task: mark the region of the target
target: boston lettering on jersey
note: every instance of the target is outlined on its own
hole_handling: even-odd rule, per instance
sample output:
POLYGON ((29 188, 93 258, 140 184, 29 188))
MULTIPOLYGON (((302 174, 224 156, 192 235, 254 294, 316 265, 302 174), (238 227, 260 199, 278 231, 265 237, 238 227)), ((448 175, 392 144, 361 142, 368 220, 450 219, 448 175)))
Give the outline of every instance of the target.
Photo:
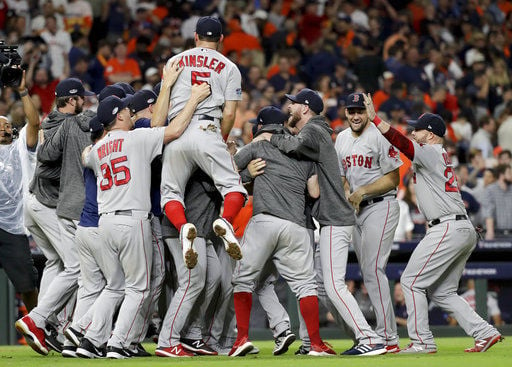
POLYGON ((214 70, 218 75, 226 67, 225 63, 221 62, 215 58, 211 58, 211 60, 208 56, 202 55, 184 55, 178 64, 182 67, 186 66, 191 67, 205 67, 209 69, 214 70))
POLYGON ((124 139, 114 139, 109 141, 108 141, 97 148, 97 152, 98 154, 99 160, 103 159, 106 156, 114 152, 118 152, 122 151, 122 146, 124 139))
POLYGON ((372 168, 372 161, 373 157, 363 156, 365 155, 363 155, 354 154, 350 156, 346 156, 342 161, 343 166, 346 170, 349 167, 353 166, 357 166, 367 168, 372 168))

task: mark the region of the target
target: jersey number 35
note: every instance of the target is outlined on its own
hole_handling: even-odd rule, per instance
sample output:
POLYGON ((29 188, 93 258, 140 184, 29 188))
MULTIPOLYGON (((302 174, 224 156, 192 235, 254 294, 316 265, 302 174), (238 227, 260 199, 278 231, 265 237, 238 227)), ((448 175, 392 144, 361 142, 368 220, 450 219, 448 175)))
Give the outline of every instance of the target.
POLYGON ((103 178, 100 184, 100 189, 103 191, 109 190, 113 185, 118 186, 125 185, 130 181, 131 177, 130 171, 128 167, 121 164, 127 161, 127 156, 122 156, 117 158, 113 159, 108 163, 103 163, 101 166, 101 170, 103 178))

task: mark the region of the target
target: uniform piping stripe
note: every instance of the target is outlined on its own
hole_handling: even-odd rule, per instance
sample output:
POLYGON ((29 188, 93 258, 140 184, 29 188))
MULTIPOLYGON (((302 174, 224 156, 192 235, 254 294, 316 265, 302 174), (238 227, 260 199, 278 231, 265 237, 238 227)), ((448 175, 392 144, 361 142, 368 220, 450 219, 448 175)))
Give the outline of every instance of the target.
POLYGON ((387 212, 386 216, 385 223, 382 230, 381 237, 379 245, 376 259, 375 264, 375 275, 376 277, 379 294, 380 301, 382 310, 384 317, 384 334, 387 341, 388 336, 387 333, 387 324, 385 308, 383 303, 381 287, 378 274, 378 260, 379 260, 382 243, 387 225, 388 220, 389 216, 390 206, 390 202, 388 199, 387 204, 387 212))
POLYGON ((448 231, 449 227, 449 223, 447 223, 446 231, 445 232, 442 237, 440 241, 425 263, 421 269, 415 277, 412 283, 410 288, 413 300, 415 328, 416 334, 420 342, 423 343, 423 341, 419 335, 417 327, 417 313, 414 294, 413 289, 414 284, 432 257, 436 252, 440 246, 444 239, 448 231))
POLYGON ((125 341, 125 343, 129 336, 134 324, 138 314, 139 314, 141 309, 144 302, 145 296, 144 296, 147 291, 149 291, 149 280, 150 276, 148 268, 148 259, 145 248, 144 233, 144 227, 142 219, 139 223, 140 223, 140 227, 142 236, 142 241, 145 261, 146 267, 146 290, 143 290, 141 299, 137 308, 137 310, 133 317, 130 327, 127 333, 126 333, 124 341, 125 341))
MULTIPOLYGON (((340 294, 336 288, 336 285, 334 279, 334 274, 332 268, 332 236, 332 226, 329 226, 329 240, 330 252, 329 257, 330 265, 331 279, 333 287, 339 299, 343 304, 344 305, 353 321, 354 325, 356 326, 360 333, 368 337, 359 327, 351 312, 349 308, 344 301, 340 294)), ((370 343, 371 343, 371 339, 369 338, 370 339, 370 343)))
POLYGON ((179 303, 178 307, 175 313, 172 323, 171 322, 169 341, 169 345, 173 346, 172 345, 172 335, 174 323, 179 313, 179 311, 188 292, 188 290, 190 286, 191 277, 191 273, 192 269, 189 269, 188 272, 188 279, 186 288, 182 298, 179 303))

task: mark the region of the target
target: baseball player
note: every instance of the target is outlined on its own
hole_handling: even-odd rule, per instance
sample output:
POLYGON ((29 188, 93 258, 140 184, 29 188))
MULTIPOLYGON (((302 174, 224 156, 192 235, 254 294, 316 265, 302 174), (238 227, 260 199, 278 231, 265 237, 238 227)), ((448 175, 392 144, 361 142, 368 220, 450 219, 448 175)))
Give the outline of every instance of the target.
MULTIPOLYGON (((26 199, 25 212, 25 223, 47 259, 41 282, 38 304, 28 315, 16 321, 16 329, 25 336, 30 346, 37 352, 44 355, 48 354, 47 341, 51 348, 61 352, 62 347, 51 334, 44 335, 50 317, 54 317, 65 305, 70 308, 68 314, 72 313, 73 302, 68 302, 76 290, 79 271, 78 255, 75 248, 73 235, 72 208, 76 208, 83 199, 83 194, 80 190, 71 194, 69 185, 71 176, 65 178, 69 202, 60 199, 61 166, 73 170, 72 161, 49 161, 38 161, 34 177, 29 189, 31 193, 26 199)), ((91 118, 82 112, 85 95, 93 94, 85 90, 80 80, 73 78, 69 78, 60 82, 56 88, 56 110, 52 111, 42 123, 45 141, 50 142, 61 126, 78 128, 91 118)), ((53 327, 58 326, 53 322, 53 327)))
POLYGON ((339 159, 342 178, 350 193, 348 199, 356 211, 356 221, 353 234, 353 244, 360 266, 364 282, 375 312, 377 323, 375 331, 383 339, 388 353, 398 351, 398 337, 388 279, 385 270, 391 250, 395 231, 399 218, 399 206, 396 200, 397 186, 399 182, 399 168, 402 163, 397 149, 392 146, 368 120, 362 93, 353 93, 348 96, 345 113, 350 129, 346 129, 339 134, 336 140, 335 147, 339 159))
MULTIPOLYGON (((319 356, 336 354, 321 339, 319 334, 318 305, 312 250, 306 228, 305 207, 305 190, 314 198, 319 196, 319 188, 314 163, 306 161, 297 161, 286 156, 265 140, 251 143, 240 150, 234 157, 238 167, 243 170, 254 158, 262 158, 267 162, 265 174, 256 177, 254 181, 254 204, 253 215, 245 230, 242 246, 246 255, 239 263, 233 277, 234 291, 234 300, 238 332, 237 339, 230 352, 230 356, 244 356, 255 347, 248 339, 250 313, 255 282, 267 261, 272 260, 279 272, 288 283, 300 302, 301 312, 305 320, 312 345, 310 355, 319 356)), ((275 107, 266 107, 259 112, 257 119, 262 124, 267 125, 257 132, 261 133, 270 129, 278 134, 285 133, 281 125, 288 117, 275 107)))
MULTIPOLYGON (((203 290, 212 293, 218 288, 221 269, 213 244, 207 244, 207 238, 212 230, 212 224, 218 214, 222 202, 222 198, 210 178, 200 170, 196 170, 187 184, 185 193, 186 213, 188 218, 193 219, 197 226, 197 236, 194 242, 198 257, 198 263, 193 269, 189 269, 185 264, 179 242, 179 233, 166 217, 163 223, 164 240, 174 260, 178 279, 178 288, 175 292, 162 323, 158 344, 155 354, 161 357, 190 357, 195 353, 201 355, 216 355, 217 351, 213 349, 203 340, 202 329, 204 322, 204 311, 203 304, 207 305, 209 301, 202 298, 203 290), (200 320, 199 332, 189 331, 188 328, 196 319, 200 320), (207 282, 207 278, 214 281, 207 282), (204 289, 206 283, 208 288, 204 289)), ((164 159, 164 164, 173 164, 168 162, 164 159)))
POLYGON ((133 127, 129 109, 130 98, 123 100, 116 97, 107 97, 98 106, 98 120, 106 127, 107 135, 95 145, 87 155, 85 161, 85 165, 93 169, 97 177, 98 190, 99 232, 105 243, 103 257, 108 266, 102 270, 108 283, 96 301, 103 306, 95 308, 92 323, 83 338, 77 352, 93 358, 106 356, 102 346, 107 340, 106 357, 118 359, 132 357, 128 349, 131 342, 137 339, 145 320, 141 310, 149 295, 149 285, 152 260, 151 252, 152 248, 150 218, 150 162, 161 153, 163 144, 178 138, 185 128, 198 103, 210 93, 209 85, 199 85, 192 89, 189 101, 168 127, 152 129, 138 129, 130 131, 133 127), (113 315, 119 303, 121 308, 114 329, 109 339, 113 315))
MULTIPOLYGON (((188 223, 185 215, 183 198, 187 182, 195 169, 199 167, 212 178, 218 190, 224 198, 224 207, 222 217, 215 221, 213 225, 216 234, 221 237, 230 256, 238 261, 242 256, 239 245, 233 231, 231 223, 244 204, 246 192, 241 184, 239 175, 234 169, 231 157, 224 142, 233 126, 238 102, 241 98, 241 74, 234 63, 216 50, 223 39, 221 22, 216 18, 210 17, 201 17, 196 24, 195 41, 196 47, 176 55, 167 62, 168 67, 176 62, 183 71, 179 76, 170 96, 169 118, 173 118, 182 109, 188 98, 188 92, 193 85, 206 83, 211 86, 212 94, 198 106, 188 127, 181 137, 165 148, 164 156, 172 156, 172 165, 163 167, 161 188, 162 196, 162 206, 173 225, 180 230, 185 264, 192 269, 197 261, 197 253, 194 248, 193 243, 197 230, 192 223, 188 223)), ((166 88, 162 84, 161 93, 166 88)))
MULTIPOLYGON (((315 215, 321 227, 320 232, 320 255, 325 289, 329 298, 343 319, 354 333, 359 343, 341 354, 348 355, 378 355, 386 352, 382 339, 371 329, 358 306, 356 301, 345 285, 345 277, 349 246, 355 220, 353 208, 346 199, 342 184, 338 160, 331 136, 332 131, 324 117, 319 115, 323 110, 323 101, 317 92, 304 87, 297 95, 285 95, 291 102, 288 108, 289 114, 288 124, 290 128, 296 128, 300 131, 296 136, 279 134, 262 133, 256 138, 268 140, 281 151, 292 156, 317 162, 320 197, 315 211, 315 215)), ((312 347, 310 353, 315 350, 312 339, 312 347)))
POLYGON ((418 120, 407 122, 415 129, 412 133, 413 141, 407 138, 376 115, 370 95, 364 95, 364 101, 368 117, 389 142, 399 149, 412 161, 414 172, 413 179, 420 209, 427 219, 429 228, 425 236, 414 250, 401 277, 401 281, 407 308, 407 328, 411 343, 399 354, 436 353, 437 348, 428 324, 428 310, 427 291, 431 300, 452 315, 466 332, 475 339, 475 346, 464 350, 468 352, 484 352, 503 338, 495 328, 485 321, 457 294, 458 284, 466 263, 477 242, 477 234, 467 215, 450 158, 443 146, 443 137, 446 131, 445 123, 439 115, 428 113, 421 115, 418 120))

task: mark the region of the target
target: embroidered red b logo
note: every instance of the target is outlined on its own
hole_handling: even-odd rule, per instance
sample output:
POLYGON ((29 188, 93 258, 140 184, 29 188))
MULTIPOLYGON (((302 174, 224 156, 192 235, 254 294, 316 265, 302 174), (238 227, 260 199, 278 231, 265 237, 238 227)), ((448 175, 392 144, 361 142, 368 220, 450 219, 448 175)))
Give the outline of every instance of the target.
POLYGON ((359 95, 357 94, 356 93, 353 97, 353 102, 358 102, 359 100, 359 95))

